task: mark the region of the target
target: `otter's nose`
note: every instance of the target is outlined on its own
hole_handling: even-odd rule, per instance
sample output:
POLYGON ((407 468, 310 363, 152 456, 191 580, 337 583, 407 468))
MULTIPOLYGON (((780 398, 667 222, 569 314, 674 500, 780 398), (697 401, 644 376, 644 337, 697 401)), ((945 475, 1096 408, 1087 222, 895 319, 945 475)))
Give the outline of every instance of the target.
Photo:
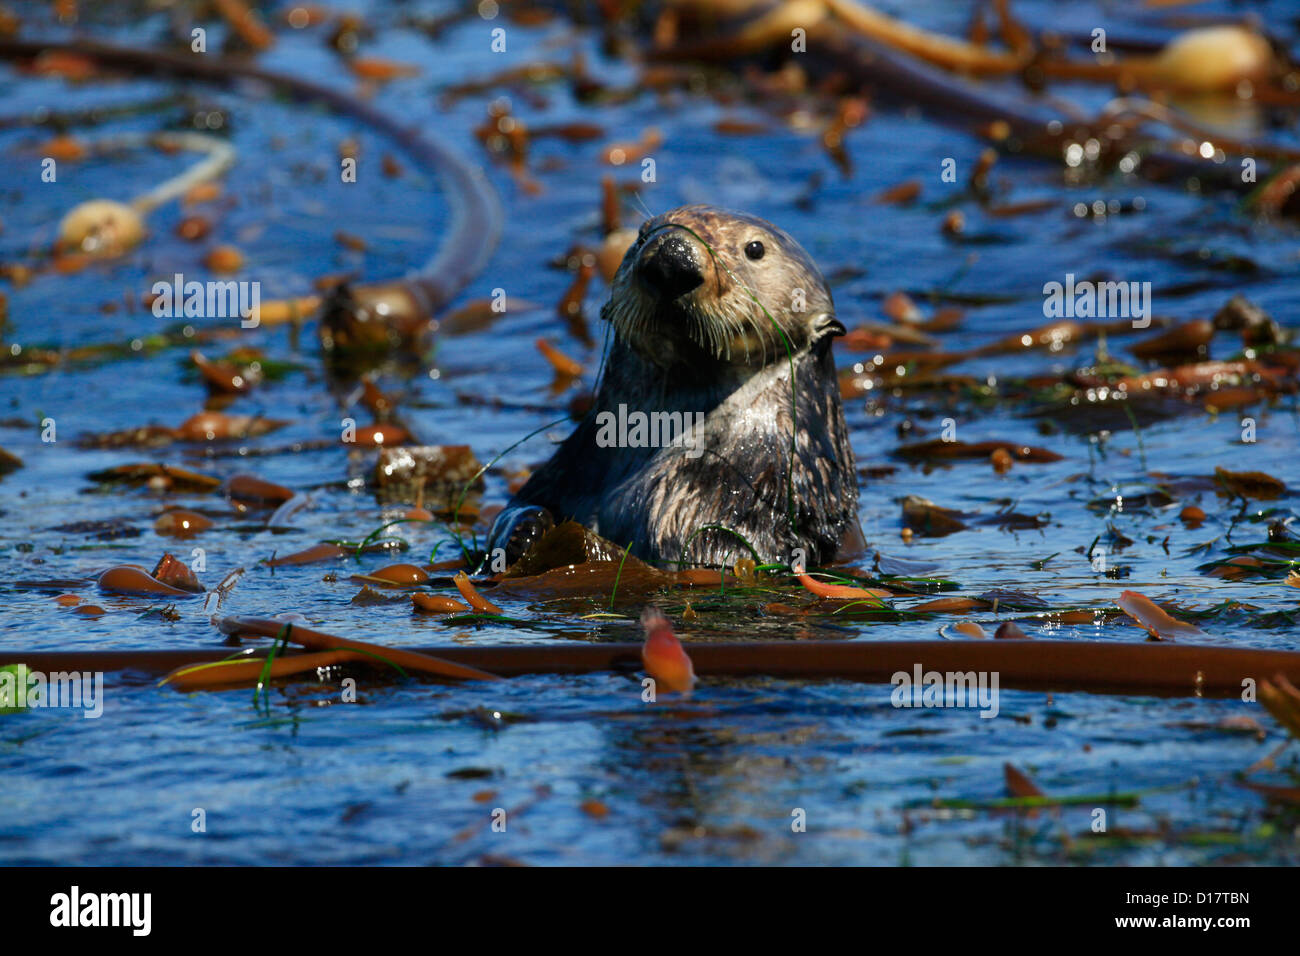
POLYGON ((673 299, 701 285, 705 278, 691 246, 679 233, 670 232, 656 240, 652 240, 640 254, 637 264, 637 274, 644 284, 664 299, 673 299))

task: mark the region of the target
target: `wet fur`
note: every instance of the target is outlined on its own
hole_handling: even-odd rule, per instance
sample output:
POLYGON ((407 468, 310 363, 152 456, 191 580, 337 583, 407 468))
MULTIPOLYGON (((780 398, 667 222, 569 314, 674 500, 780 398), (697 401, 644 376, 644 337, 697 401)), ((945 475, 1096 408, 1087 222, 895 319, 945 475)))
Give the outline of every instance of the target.
MULTIPOLYGON (((843 333, 821 273, 793 239, 762 219, 705 206, 687 206, 649 221, 625 257, 601 316, 613 323, 613 342, 592 409, 553 457, 532 476, 510 504, 545 506, 557 520, 573 518, 644 559, 718 565, 748 555, 744 545, 732 534, 704 531, 686 543, 705 524, 734 528, 755 547, 763 561, 789 562, 800 547, 807 563, 829 562, 848 533, 857 531, 857 481, 830 347, 833 336, 843 333), (617 414, 620 403, 632 411, 705 412, 700 457, 690 458, 686 447, 599 448, 597 415, 604 410, 617 414), (672 302, 661 303, 639 285, 633 270, 644 245, 663 230, 684 226, 691 231, 696 253, 708 259, 702 286, 672 302), (791 434, 790 358, 774 319, 792 348, 798 431, 793 473, 796 534, 789 524, 787 489, 791 434), (752 263, 742 251, 751 238, 765 242, 765 257, 752 263), (804 289, 806 312, 791 310, 792 289, 804 289), (767 316, 746 288, 752 289, 772 317, 767 316), (695 236, 712 247, 716 262, 695 236)), ((510 520, 504 512, 492 532, 495 546, 510 520)))

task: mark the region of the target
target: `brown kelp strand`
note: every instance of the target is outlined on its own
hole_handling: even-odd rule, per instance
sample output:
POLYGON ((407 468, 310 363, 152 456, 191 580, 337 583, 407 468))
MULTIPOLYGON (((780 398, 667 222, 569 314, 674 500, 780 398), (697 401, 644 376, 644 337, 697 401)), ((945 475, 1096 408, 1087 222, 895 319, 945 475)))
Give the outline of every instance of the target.
POLYGON ((315 651, 336 650, 351 650, 373 655, 382 662, 423 673, 468 680, 495 680, 498 676, 471 666, 455 663, 421 652, 351 640, 294 624, 287 628, 287 620, 234 617, 222 619, 220 626, 227 635, 259 635, 265 637, 281 637, 290 642, 315 651))
POLYGON ((501 609, 481 595, 465 573, 461 572, 456 575, 454 581, 455 585, 462 597, 474 610, 488 614, 499 615, 503 613, 501 609))
POLYGON ((131 565, 121 565, 106 570, 98 577, 98 584, 101 590, 112 593, 154 597, 191 598, 196 596, 193 591, 174 586, 156 578, 140 567, 131 565))
MULTIPOLYGON (((923 669, 944 671, 997 670, 1004 686, 1026 689, 1163 696, 1237 697, 1246 678, 1260 682, 1280 673, 1293 683, 1300 681, 1300 653, 1207 645, 1040 640, 1024 641, 941 641, 890 640, 842 642, 750 642, 715 644, 685 641, 697 677, 772 677, 888 683, 899 670, 910 673, 919 661, 923 669)), ((504 678, 535 674, 575 674, 640 667, 642 644, 450 646, 415 649, 399 649, 356 643, 311 631, 297 641, 314 650, 366 649, 405 668, 410 657, 435 657, 462 668, 462 675, 490 672, 504 678)), ((216 650, 160 650, 146 651, 0 652, 0 665, 23 662, 34 669, 134 670, 157 673, 222 659, 227 654, 216 650)), ((227 633, 273 638, 285 629, 283 620, 230 617, 221 625, 227 633)))
POLYGON ((144 74, 180 77, 227 87, 250 79, 295 99, 321 104, 361 122, 391 139, 441 181, 452 208, 451 225, 443 231, 442 245, 423 273, 400 284, 418 299, 422 312, 430 316, 450 299, 482 268, 497 242, 502 228, 502 214, 497 194, 481 173, 448 147, 347 93, 287 74, 278 73, 244 61, 215 56, 197 57, 153 49, 139 49, 84 41, 62 42, 0 38, 0 58, 30 61, 52 53, 79 57, 97 67, 144 74))
MULTIPOLYGON (((1001 149, 1059 162, 1071 145, 1097 144, 1091 164, 1111 168, 1125 157, 1141 156, 1130 170, 1154 180, 1195 180, 1199 187, 1247 192, 1250 187, 1227 166, 1202 158, 1198 150, 1184 148, 1192 139, 1174 143, 1141 128, 1152 116, 1139 112, 1133 123, 1118 123, 1106 114, 1090 122, 1079 115, 1053 111, 1025 98, 993 97, 962 79, 966 74, 1017 75, 1034 90, 1050 86, 1053 80, 1099 80, 1126 92, 1141 90, 1160 96, 1176 93, 1249 90, 1267 98, 1280 74, 1267 40, 1246 28, 1226 26, 1192 30, 1173 38, 1158 56, 1096 60, 1071 60, 1043 53, 1041 38, 1031 38, 1020 51, 998 51, 919 29, 850 0, 829 0, 768 10, 760 4, 741 5, 722 18, 711 15, 702 2, 680 5, 691 25, 690 39, 645 43, 653 57, 667 61, 697 60, 737 67, 763 56, 790 59, 813 79, 901 106, 916 106, 938 118, 979 132, 1001 149), (791 31, 794 27, 807 31, 807 51, 791 58, 791 31)), ((1295 163, 1294 153, 1268 143, 1224 142, 1219 147, 1247 157, 1278 156, 1295 163)), ((1201 135, 1194 145, 1215 137, 1201 135)))

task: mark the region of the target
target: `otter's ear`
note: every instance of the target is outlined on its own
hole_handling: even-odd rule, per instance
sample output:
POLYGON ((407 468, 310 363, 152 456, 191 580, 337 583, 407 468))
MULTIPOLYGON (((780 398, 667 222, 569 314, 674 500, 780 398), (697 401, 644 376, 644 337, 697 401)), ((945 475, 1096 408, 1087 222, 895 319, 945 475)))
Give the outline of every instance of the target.
POLYGON ((845 327, 832 313, 821 313, 813 318, 812 322, 813 340, 816 341, 825 338, 843 336, 848 333, 845 327))

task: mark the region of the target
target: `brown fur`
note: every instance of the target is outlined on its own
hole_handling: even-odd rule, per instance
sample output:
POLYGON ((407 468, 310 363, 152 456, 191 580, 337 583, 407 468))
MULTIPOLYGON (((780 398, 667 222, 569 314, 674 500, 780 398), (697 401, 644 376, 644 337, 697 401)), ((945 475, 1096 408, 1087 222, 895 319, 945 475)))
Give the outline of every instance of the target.
POLYGON ((708 524, 729 527, 749 541, 763 561, 829 562, 845 538, 858 538, 856 475, 830 349, 832 337, 842 333, 825 280, 796 240, 763 219, 700 204, 678 208, 647 222, 621 264, 602 316, 612 323, 614 339, 592 410, 550 461, 534 474, 493 526, 492 544, 505 547, 526 517, 545 509, 555 519, 574 518, 647 560, 678 560, 717 565, 748 553, 734 533, 699 530, 708 524), (631 411, 702 414, 696 447, 602 447, 602 413, 617 415, 620 405, 631 411), (685 240, 703 281, 694 289, 668 300, 640 277, 638 267, 662 252, 669 234, 685 240), (754 239, 763 242, 764 256, 754 261, 743 250, 754 239), (791 470, 791 436, 798 426, 791 470))

